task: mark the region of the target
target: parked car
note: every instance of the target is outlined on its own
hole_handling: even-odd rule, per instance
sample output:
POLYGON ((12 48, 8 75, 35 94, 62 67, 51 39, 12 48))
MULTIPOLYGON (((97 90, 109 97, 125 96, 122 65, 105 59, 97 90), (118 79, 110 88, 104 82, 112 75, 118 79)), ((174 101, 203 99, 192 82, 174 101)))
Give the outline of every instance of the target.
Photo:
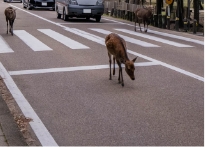
POLYGON ((9 3, 14 2, 18 2, 22 3, 22 0, 5 0, 3 1, 9 3))
POLYGON ((29 9, 29 10, 41 8, 48 9, 52 9, 54 12, 55 8, 55 0, 23 0, 23 7, 29 9))
POLYGON ((57 14, 57 18, 61 19, 61 14, 63 18, 63 20, 67 21, 70 18, 68 17, 86 18, 88 21, 91 17, 92 18, 96 19, 97 22, 100 22, 102 16, 104 12, 104 0, 56 0, 55 3, 55 9, 57 14))

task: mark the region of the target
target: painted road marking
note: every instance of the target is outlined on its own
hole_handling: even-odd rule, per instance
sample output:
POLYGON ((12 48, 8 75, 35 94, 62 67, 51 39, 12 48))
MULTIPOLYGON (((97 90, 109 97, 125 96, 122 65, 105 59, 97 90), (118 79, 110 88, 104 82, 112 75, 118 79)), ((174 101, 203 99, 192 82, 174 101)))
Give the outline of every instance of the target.
POLYGON ((14 52, 3 38, 0 34, 0 53, 9 53, 14 52))
MULTIPOLYGON (((145 47, 158 47, 160 46, 149 43, 136 39, 132 38, 122 35, 118 34, 118 35, 124 39, 125 39, 125 41, 135 44, 145 47)), ((107 35, 111 33, 113 32, 111 32, 103 29, 89 28, 92 30, 103 34, 107 35)))
POLYGON ((192 46, 183 44, 172 41, 171 41, 157 37, 144 34, 137 32, 132 31, 125 29, 114 29, 118 31, 119 31, 133 35, 141 37, 152 40, 166 44, 172 45, 178 47, 194 47, 192 46))
MULTIPOLYGON (((39 134, 36 130, 35 132, 35 128, 32 128, 34 131, 37 137, 40 141, 42 146, 46 146, 50 145, 51 146, 55 146, 57 145, 55 141, 49 133, 46 128, 40 133, 39 134), (47 139, 46 137, 47 135, 47 139)), ((29 14, 45 21, 60 27, 64 29, 70 30, 74 31, 74 30, 68 27, 66 27, 62 25, 47 19, 32 13, 28 11, 22 9, 18 7, 17 7, 14 5, 8 4, 13 7, 29 14)), ((162 66, 169 68, 173 70, 174 69, 170 68, 171 65, 165 63, 151 58, 137 53, 129 50, 129 54, 130 53, 134 52, 132 53, 138 54, 138 56, 150 59, 150 60, 154 60, 160 63, 161 63, 162 66)), ((204 78, 197 75, 191 73, 187 76, 189 76, 196 79, 203 81, 204 81, 204 78), (199 78, 196 78, 197 77, 199 78)), ((175 71, 180 72, 182 69, 172 66, 175 68, 175 71)), ((40 124, 35 127, 40 128, 41 124, 40 122, 40 124)), ((184 70, 182 70, 186 73, 190 73, 191 72, 188 72, 184 70)), ((97 40, 99 39, 95 40, 98 42, 99 41, 101 42, 102 40, 97 40)), ((10 86, 13 85, 12 83, 10 86)), ((9 77, 11 78, 10 75, 9 77)), ((92 35, 91 37, 93 37, 92 35)), ((87 39, 89 39, 88 37, 87 39)), ((93 39, 92 41, 94 41, 93 39)), ((188 74, 184 74, 186 75, 188 74)))
MULTIPOLYGON (((135 53, 133 54, 138 54, 138 56, 148 60, 149 58, 149 61, 156 61, 158 62, 163 66, 176 71, 191 77, 201 81, 204 81, 204 78, 195 74, 189 72, 174 66, 168 64, 158 60, 148 57, 138 53, 134 52, 130 50, 127 51, 132 54, 135 53)), ((74 29, 64 26, 52 21, 37 15, 30 12, 22 9, 13 5, 10 4, 10 6, 12 6, 18 9, 34 16, 41 19, 53 24, 62 28, 68 31, 73 32, 77 34, 80 32, 76 32, 74 29)), ((98 43, 98 42, 103 45, 105 45, 105 43, 102 44, 102 40, 104 40, 104 38, 101 38, 99 37, 94 40, 92 40, 90 41, 94 41, 98 43)), ((93 37, 92 33, 90 37, 93 38, 93 37)), ((88 39, 90 40, 90 38, 85 38, 88 39)), ((185 38, 187 37, 183 37, 181 38, 185 38)), ((89 34, 85 35, 86 36, 89 36, 87 35, 89 34)), ((84 36, 81 35, 83 38, 84 36)), ((159 33, 161 33, 160 31, 159 33)), ((171 35, 170 33, 169 35, 171 35)), ((188 37, 187 39, 189 39, 188 37)))
MULTIPOLYGON (((86 66, 70 67, 55 68, 43 69, 28 70, 14 71, 9 71, 8 73, 11 75, 17 75, 34 74, 49 73, 58 72, 62 72, 75 71, 88 70, 105 69, 109 68, 109 65, 95 65, 91 66, 86 66)), ((159 65, 158 63, 152 62, 142 62, 140 63, 136 63, 133 65, 138 66, 148 66, 159 65)), ((115 67, 118 68, 117 64, 116 63, 115 67)), ((123 67, 125 67, 123 63, 122 66, 123 67)))
POLYGON ((36 135, 43 146, 58 146, 57 144, 46 128, 43 123, 35 112, 32 107, 23 95, 11 77, 7 71, 4 67, 0 61, 0 76, 3 78, 6 85, 16 102, 20 108, 22 112, 25 116, 33 119, 34 120, 28 123, 31 125, 31 126, 36 135))
POLYGON ((80 23, 57 23, 60 24, 69 24, 73 25, 71 24, 75 25, 79 25, 77 24, 84 25, 88 25, 86 24, 93 25, 102 25, 107 24, 105 25, 109 24, 113 24, 111 25, 115 24, 119 24, 117 23, 94 23, 96 22, 88 23, 86 22, 82 23, 78 22, 80 23))
POLYGON ((105 45, 105 41, 104 38, 102 38, 93 34, 91 34, 87 32, 74 28, 65 28, 66 31, 73 33, 87 39, 92 41, 95 42, 96 42, 102 45, 105 45))
POLYGON ((33 36, 24 30, 14 30, 14 34, 20 38, 23 42, 29 46, 32 50, 37 51, 47 51, 52 50, 52 49, 33 36))
POLYGON ((67 37, 61 34, 50 29, 38 29, 38 31, 39 31, 54 39, 55 40, 57 40, 59 42, 72 49, 88 49, 90 48, 82 44, 67 37))
MULTIPOLYGON (((168 33, 161 32, 148 29, 148 32, 159 35, 172 38, 186 41, 191 42, 202 45, 204 45, 204 41, 202 41, 191 38, 180 36, 168 33)), ((130 24, 117 21, 105 18, 102 18, 102 19, 110 21, 121 24, 125 25, 132 26, 134 27, 135 26, 130 24)), ((137 25, 136 27, 138 27, 137 25)))

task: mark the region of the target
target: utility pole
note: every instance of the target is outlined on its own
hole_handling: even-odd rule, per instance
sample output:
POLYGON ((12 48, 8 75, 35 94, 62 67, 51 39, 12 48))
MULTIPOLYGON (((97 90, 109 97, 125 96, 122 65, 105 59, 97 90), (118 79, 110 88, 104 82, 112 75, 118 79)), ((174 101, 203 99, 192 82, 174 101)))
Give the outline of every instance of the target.
POLYGON ((199 4, 200 0, 194 0, 194 19, 198 20, 197 21, 197 24, 199 24, 199 4))

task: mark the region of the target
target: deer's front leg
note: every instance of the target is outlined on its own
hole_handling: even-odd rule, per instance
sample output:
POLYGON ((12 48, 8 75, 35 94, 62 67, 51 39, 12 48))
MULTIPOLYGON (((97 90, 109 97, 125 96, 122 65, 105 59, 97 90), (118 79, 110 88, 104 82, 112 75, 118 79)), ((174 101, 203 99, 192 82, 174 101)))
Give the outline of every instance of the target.
POLYGON ((112 63, 111 59, 111 55, 108 53, 109 60, 109 64, 110 70, 109 80, 112 80, 111 73, 111 61, 112 63))
POLYGON ((120 74, 121 70, 121 64, 117 59, 117 63, 119 67, 119 74, 118 79, 118 83, 121 83, 121 77, 120 79, 121 73, 120 74))
POLYGON ((139 23, 140 31, 142 32, 140 24, 140 21, 139 23))
POLYGON ((10 32, 12 35, 13 37, 13 21, 14 23, 13 19, 10 24, 10 32))

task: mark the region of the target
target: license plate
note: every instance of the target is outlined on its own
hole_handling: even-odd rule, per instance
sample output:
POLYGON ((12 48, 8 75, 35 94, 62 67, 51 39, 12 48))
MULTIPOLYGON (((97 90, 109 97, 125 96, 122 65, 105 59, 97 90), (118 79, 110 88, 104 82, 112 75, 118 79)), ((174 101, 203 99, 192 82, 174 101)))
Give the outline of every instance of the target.
POLYGON ((83 9, 83 13, 91 13, 91 9, 83 9))
POLYGON ((42 1, 42 6, 47 6, 47 3, 43 2, 42 1))

